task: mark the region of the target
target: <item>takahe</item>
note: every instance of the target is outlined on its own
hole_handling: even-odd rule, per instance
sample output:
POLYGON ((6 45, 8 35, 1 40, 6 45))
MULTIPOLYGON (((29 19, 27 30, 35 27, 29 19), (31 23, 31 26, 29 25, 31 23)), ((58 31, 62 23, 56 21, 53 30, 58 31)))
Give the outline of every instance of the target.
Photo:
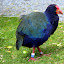
POLYGON ((52 35, 54 33, 57 28, 58 24, 59 18, 58 14, 63 14, 63 13, 60 9, 58 5, 54 4, 52 4, 48 6, 44 13, 42 12, 33 12, 29 14, 25 15, 24 14, 21 18, 21 21, 17 29, 16 34, 17 41, 16 42, 16 48, 18 51, 20 46, 25 46, 30 48, 33 47, 33 52, 31 54, 31 59, 30 57, 29 62, 31 60, 37 60, 35 59, 34 59, 35 53, 34 54, 35 48, 36 46, 39 51, 41 56, 42 54, 43 56, 43 53, 39 47, 41 45, 46 41, 47 41, 51 34, 52 35))

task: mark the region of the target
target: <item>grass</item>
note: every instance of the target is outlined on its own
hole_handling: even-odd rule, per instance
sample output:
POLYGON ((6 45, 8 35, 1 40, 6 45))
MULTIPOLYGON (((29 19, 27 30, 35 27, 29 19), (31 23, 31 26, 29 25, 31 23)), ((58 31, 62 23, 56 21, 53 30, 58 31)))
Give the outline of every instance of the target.
MULTIPOLYGON (((32 48, 22 47, 21 47, 19 51, 17 51, 15 45, 16 45, 15 41, 16 43, 16 32, 17 26, 18 26, 20 22, 18 22, 18 18, 16 17, 0 17, 0 64, 64 64, 64 23, 59 23, 59 25, 57 29, 53 35, 51 35, 51 36, 48 40, 48 42, 47 40, 45 44, 44 42, 44 44, 40 46, 41 50, 45 53, 43 54, 47 54, 52 53, 51 56, 47 57, 49 56, 43 56, 39 59, 36 61, 32 61, 28 62, 28 60, 30 57, 31 51, 32 53, 32 48), (26 53, 24 53, 25 50, 26 53)), ((39 53, 37 49, 36 48, 35 53, 36 53, 35 58, 39 56, 39 53)))

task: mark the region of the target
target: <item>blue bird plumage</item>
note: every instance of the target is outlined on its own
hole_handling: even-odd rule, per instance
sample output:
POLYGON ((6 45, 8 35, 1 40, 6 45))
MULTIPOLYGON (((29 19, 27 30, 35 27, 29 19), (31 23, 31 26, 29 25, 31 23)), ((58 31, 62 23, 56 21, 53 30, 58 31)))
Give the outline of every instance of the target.
POLYGON ((56 13, 55 11, 56 11, 55 5, 54 3, 52 7, 52 5, 48 6, 44 13, 40 12, 33 12, 27 15, 25 15, 21 18, 22 20, 19 25, 16 32, 16 36, 17 40, 16 43, 16 47, 18 50, 20 46, 32 47, 34 47, 32 46, 37 47, 41 45, 46 41, 47 41, 51 34, 52 35, 54 33, 58 25, 59 17, 56 13))
POLYGON ((40 48, 38 47, 41 45, 46 41, 47 41, 50 36, 54 33, 57 28, 58 24, 59 18, 58 14, 63 14, 59 7, 55 4, 52 4, 48 6, 44 13, 40 12, 33 12, 29 14, 25 15, 22 16, 20 20, 21 20, 21 21, 17 29, 16 34, 16 40, 17 38, 16 43, 16 49, 19 50, 20 46, 33 47, 33 50, 31 54, 31 59, 30 57, 29 62, 31 60, 37 60, 35 59, 34 59, 35 53, 34 54, 35 50, 35 48, 36 46, 39 51, 41 56, 40 55, 40 58, 43 54, 40 48))

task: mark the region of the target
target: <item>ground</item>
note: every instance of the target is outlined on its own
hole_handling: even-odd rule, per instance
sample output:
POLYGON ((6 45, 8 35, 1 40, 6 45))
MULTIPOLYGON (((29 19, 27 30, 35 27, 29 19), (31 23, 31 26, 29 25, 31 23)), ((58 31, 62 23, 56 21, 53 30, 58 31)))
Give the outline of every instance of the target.
MULTIPOLYGON (((59 23, 59 25, 56 31, 48 40, 49 41, 47 41, 42 45, 40 47, 43 53, 44 51, 44 54, 47 54, 52 53, 51 56, 43 56, 36 61, 32 61, 28 62, 28 60, 30 57, 32 50, 32 48, 22 47, 20 47, 20 50, 16 50, 16 46, 15 48, 16 44, 15 45, 16 41, 16 30, 20 22, 19 22, 17 17, 0 17, 0 64, 64 64, 64 23, 63 22, 59 23)), ((35 58, 39 57, 39 53, 37 49, 35 51, 35 58)))

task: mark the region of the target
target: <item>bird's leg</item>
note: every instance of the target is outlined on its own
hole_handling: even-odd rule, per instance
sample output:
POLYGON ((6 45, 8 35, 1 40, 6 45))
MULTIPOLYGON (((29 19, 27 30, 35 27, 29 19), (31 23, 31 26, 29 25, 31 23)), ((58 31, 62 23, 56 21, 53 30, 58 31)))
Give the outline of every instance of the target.
POLYGON ((34 54, 35 51, 35 47, 33 47, 33 50, 31 54, 31 58, 27 61, 34 60, 35 61, 37 59, 34 59, 35 53, 34 54))
POLYGON ((43 54, 43 53, 39 47, 38 45, 37 49, 38 49, 40 53, 40 57, 44 55, 46 56, 50 56, 51 54, 52 53, 47 54, 43 54))
POLYGON ((41 56, 43 56, 43 53, 39 47, 39 45, 37 48, 40 53, 41 56))

